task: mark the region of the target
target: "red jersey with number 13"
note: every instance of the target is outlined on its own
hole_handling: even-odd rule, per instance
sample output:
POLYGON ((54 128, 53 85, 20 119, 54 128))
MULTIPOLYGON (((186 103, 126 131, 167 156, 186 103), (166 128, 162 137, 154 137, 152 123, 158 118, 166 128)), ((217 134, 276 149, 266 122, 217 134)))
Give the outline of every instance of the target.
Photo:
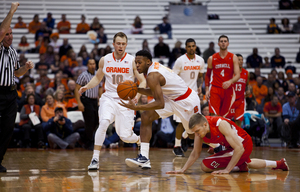
POLYGON ((225 58, 224 59, 220 57, 219 52, 212 55, 212 74, 210 83, 215 86, 223 88, 222 87, 223 82, 227 81, 231 79, 232 79, 234 73, 233 58, 234 54, 229 52, 227 54, 225 58))
POLYGON ((233 84, 236 95, 236 100, 242 99, 243 101, 245 98, 245 91, 247 83, 248 77, 248 71, 246 69, 242 68, 242 70, 240 74, 240 78, 237 82, 233 84))

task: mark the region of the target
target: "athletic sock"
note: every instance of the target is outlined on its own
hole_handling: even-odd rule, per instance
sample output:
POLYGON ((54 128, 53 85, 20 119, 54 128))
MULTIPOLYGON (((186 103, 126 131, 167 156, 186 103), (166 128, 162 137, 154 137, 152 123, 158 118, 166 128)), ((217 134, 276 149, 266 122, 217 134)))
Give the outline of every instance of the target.
POLYGON ((175 146, 173 147, 181 147, 181 139, 179 139, 175 138, 175 146))
POLYGON ((141 142, 141 148, 140 152, 141 150, 141 155, 147 157, 145 158, 149 159, 149 143, 147 143, 141 142))
POLYGON ((99 161, 100 151, 98 150, 94 150, 93 153, 93 159, 97 159, 95 160, 99 161))
POLYGON ((277 166, 277 162, 275 161, 265 160, 266 164, 266 167, 276 168, 277 166))

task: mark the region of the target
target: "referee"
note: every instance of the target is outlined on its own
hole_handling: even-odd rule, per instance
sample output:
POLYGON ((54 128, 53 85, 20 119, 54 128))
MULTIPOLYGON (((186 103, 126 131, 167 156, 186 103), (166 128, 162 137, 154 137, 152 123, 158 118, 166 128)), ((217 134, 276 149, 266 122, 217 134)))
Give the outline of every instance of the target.
POLYGON ((0 25, 0 88, 0 172, 6 172, 6 168, 2 165, 2 161, 5 154, 13 132, 17 110, 17 101, 16 103, 17 96, 15 80, 15 76, 19 77, 25 74, 27 70, 33 68, 33 64, 32 61, 28 61, 23 67, 20 67, 18 60, 18 56, 16 51, 14 48, 10 47, 13 39, 12 30, 10 26, 13 15, 16 11, 20 3, 16 2, 11 4, 11 7, 9 13, 0 25))
POLYGON ((78 92, 81 87, 84 86, 89 83, 91 79, 95 76, 96 72, 96 64, 94 59, 89 59, 87 65, 88 69, 80 74, 76 81, 75 98, 78 103, 78 109, 83 112, 82 113, 84 118, 85 124, 85 130, 84 134, 82 138, 82 142, 84 142, 84 148, 91 150, 93 149, 94 143, 94 132, 97 128, 99 123, 98 110, 98 100, 100 96, 101 91, 100 90, 100 84, 91 89, 88 90, 80 97, 78 92))

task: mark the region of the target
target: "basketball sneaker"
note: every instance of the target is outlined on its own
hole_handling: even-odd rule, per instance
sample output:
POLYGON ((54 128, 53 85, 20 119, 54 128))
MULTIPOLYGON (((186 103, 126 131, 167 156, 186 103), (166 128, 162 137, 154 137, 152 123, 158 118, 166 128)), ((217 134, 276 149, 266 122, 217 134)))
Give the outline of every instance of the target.
POLYGON ((184 155, 183 151, 181 147, 174 147, 173 150, 174 155, 178 157, 184 157, 184 155))
POLYGON ((151 169, 150 160, 151 159, 147 159, 144 155, 143 157, 140 153, 137 157, 138 158, 126 158, 125 160, 125 164, 126 162, 127 166, 132 167, 141 167, 143 169, 151 169))
POLYGON ((239 172, 248 172, 249 170, 247 164, 245 162, 237 167, 239 167, 239 172))
POLYGON ((88 166, 88 170, 98 170, 99 168, 99 161, 97 159, 93 158, 91 161, 90 165, 88 166))
POLYGON ((186 152, 187 151, 189 146, 188 143, 188 139, 186 138, 187 139, 182 138, 181 141, 181 147, 184 152, 186 152))
POLYGON ((281 158, 283 159, 276 161, 277 165, 277 167, 276 168, 272 168, 272 170, 275 170, 280 169, 284 171, 289 171, 289 168, 285 158, 281 158))

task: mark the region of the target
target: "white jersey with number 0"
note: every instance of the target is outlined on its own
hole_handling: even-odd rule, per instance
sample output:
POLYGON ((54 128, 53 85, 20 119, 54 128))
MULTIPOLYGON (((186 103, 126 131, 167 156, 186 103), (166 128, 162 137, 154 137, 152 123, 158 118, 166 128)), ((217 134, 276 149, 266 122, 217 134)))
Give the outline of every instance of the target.
POLYGON ((105 75, 105 90, 106 90, 104 94, 109 97, 116 99, 120 99, 117 93, 117 87, 119 83, 123 81, 128 80, 134 81, 135 77, 133 71, 132 63, 134 59, 134 57, 126 53, 122 59, 118 60, 114 57, 114 52, 110 54, 107 54, 104 58, 104 64, 103 71, 105 75))
POLYGON ((187 54, 183 54, 185 55, 180 56, 175 62, 173 69, 173 71, 181 77, 190 88, 197 92, 197 81, 199 73, 204 73, 205 71, 205 63, 203 58, 197 55, 195 55, 194 59, 192 59, 188 58, 187 54))
POLYGON ((172 100, 175 99, 180 96, 185 94, 187 92, 188 88, 188 87, 182 78, 181 78, 170 69, 158 63, 159 62, 154 62, 148 69, 147 75, 152 72, 157 72, 161 74, 165 79, 166 81, 165 85, 161 87, 164 96, 165 96, 172 100))

